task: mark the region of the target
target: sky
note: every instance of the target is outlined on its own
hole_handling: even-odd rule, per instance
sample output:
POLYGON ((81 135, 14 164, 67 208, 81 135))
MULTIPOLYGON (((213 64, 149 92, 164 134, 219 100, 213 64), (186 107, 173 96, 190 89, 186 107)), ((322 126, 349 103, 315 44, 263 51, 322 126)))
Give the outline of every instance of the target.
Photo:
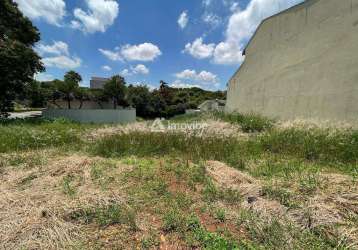
POLYGON ((225 90, 229 80, 245 59, 241 52, 258 26, 263 19, 301 2, 303 0, 30 0, 14 0, 25 15, 30 18, 41 33, 41 41, 35 45, 35 49, 42 58, 47 71, 34 76, 41 81, 63 79, 63 75, 70 69, 80 73, 83 79, 81 86, 88 86, 91 76, 108 77, 118 74, 124 76, 128 84, 144 84, 151 88, 157 88, 161 79, 175 87, 199 87, 209 90, 225 90))

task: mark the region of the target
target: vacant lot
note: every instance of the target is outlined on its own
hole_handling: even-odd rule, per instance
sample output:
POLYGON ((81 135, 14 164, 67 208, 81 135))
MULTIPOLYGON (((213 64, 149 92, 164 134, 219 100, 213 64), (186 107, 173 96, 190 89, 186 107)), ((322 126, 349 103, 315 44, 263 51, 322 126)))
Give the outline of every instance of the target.
POLYGON ((150 122, 140 122, 125 126, 97 125, 83 125, 63 120, 48 121, 40 120, 10 121, 2 122, 0 128, 0 249, 211 249, 358 249, 358 131, 348 127, 340 128, 300 124, 282 124, 254 115, 230 115, 214 114, 197 116, 182 116, 163 123, 206 123, 202 132, 183 129, 174 131, 152 132, 150 122))

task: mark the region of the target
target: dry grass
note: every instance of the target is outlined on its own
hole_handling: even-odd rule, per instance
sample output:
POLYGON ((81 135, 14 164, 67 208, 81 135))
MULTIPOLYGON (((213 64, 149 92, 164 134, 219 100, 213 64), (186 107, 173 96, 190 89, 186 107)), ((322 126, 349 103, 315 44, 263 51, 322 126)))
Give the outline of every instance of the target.
MULTIPOLYGON (((353 163, 326 163, 313 159, 309 160, 293 155, 264 151, 259 153, 243 148, 261 137, 254 133, 243 133, 240 126, 206 117, 203 121, 207 126, 202 140, 192 140, 195 145, 187 147, 199 150, 208 145, 199 145, 208 136, 215 142, 209 150, 203 150, 205 158, 183 158, 172 143, 173 154, 161 154, 160 142, 174 137, 157 139, 159 151, 154 154, 141 154, 144 148, 123 147, 127 154, 118 154, 116 158, 95 156, 89 148, 98 146, 97 142, 114 135, 123 134, 130 136, 135 132, 150 133, 150 122, 140 122, 125 126, 110 126, 84 131, 87 140, 81 142, 82 149, 64 150, 60 147, 4 153, 0 155, 0 249, 236 249, 316 249, 358 249, 358 186, 353 163), (225 148, 225 142, 234 142, 234 151, 227 155, 219 151, 219 147, 225 148), (218 161, 207 161, 218 152, 222 154, 218 161), (239 165, 229 159, 232 155, 243 160, 239 165), (219 137, 224 143, 218 146, 219 137)), ((283 130, 290 126, 282 124, 277 127, 283 130)), ((141 139, 139 134, 128 141, 141 139)), ((113 141, 123 138, 114 136, 113 141)))

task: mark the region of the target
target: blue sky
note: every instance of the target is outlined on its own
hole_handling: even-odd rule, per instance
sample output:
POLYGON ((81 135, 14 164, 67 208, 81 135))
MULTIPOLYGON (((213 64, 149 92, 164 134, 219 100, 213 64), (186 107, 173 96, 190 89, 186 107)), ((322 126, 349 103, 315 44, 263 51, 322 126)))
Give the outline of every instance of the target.
POLYGON ((158 87, 159 81, 163 80, 175 87, 185 87, 196 86, 213 90, 226 88, 226 83, 238 68, 244 59, 241 51, 262 19, 300 2, 300 0, 138 0, 15 0, 23 13, 31 19, 41 32, 41 41, 37 44, 36 49, 41 56, 46 67, 46 72, 35 77, 40 80, 62 79, 65 72, 69 70, 74 70, 80 73, 83 78, 82 86, 88 86, 90 76, 101 76, 105 77, 117 74, 123 75, 130 84, 146 84, 151 87, 158 87))

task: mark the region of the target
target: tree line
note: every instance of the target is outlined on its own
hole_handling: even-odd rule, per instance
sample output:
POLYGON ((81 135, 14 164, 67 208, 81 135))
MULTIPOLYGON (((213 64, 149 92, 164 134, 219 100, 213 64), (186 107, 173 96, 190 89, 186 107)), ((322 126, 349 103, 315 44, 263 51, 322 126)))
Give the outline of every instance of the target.
POLYGON ((204 101, 210 99, 225 99, 226 92, 220 91, 212 92, 197 88, 172 88, 165 82, 161 80, 159 89, 150 90, 146 85, 137 85, 127 84, 125 79, 121 76, 117 75, 113 76, 104 84, 103 89, 92 89, 80 86, 79 84, 83 78, 76 72, 70 71, 65 74, 63 81, 57 79, 53 81, 44 82, 40 82, 33 80, 26 88, 25 94, 21 99, 27 99, 30 103, 30 107, 44 107, 51 104, 60 108, 58 101, 66 101, 68 110, 73 108, 72 102, 75 100, 79 101, 79 106, 75 108, 82 109, 84 101, 91 101, 97 103, 100 108, 105 103, 111 102, 114 110, 119 107, 124 108, 131 107, 136 108, 138 116, 145 118, 166 117, 168 118, 178 114, 184 114, 186 109, 195 109, 204 101))

